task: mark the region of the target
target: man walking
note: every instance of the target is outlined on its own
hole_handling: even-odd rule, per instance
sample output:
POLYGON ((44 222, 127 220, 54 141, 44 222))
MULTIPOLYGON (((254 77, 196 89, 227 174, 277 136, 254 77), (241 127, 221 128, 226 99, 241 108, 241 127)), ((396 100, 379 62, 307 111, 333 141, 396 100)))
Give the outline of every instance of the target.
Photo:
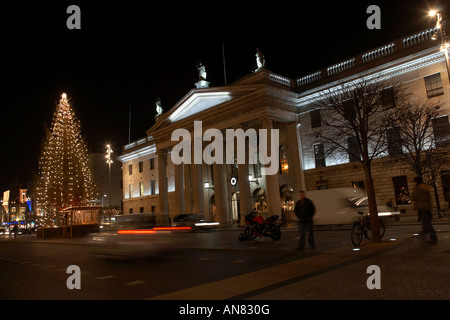
POLYGON ((438 240, 435 231, 431 222, 432 217, 431 210, 432 208, 430 187, 425 183, 423 181, 422 177, 417 177, 413 179, 415 180, 416 186, 413 191, 412 197, 412 201, 414 201, 414 209, 418 210, 418 215, 421 222, 422 220, 423 230, 423 234, 430 234, 430 240, 426 243, 437 244, 438 240))
POLYGON ((305 245, 305 240, 306 232, 308 232, 308 242, 311 249, 314 249, 315 247, 313 228, 313 217, 315 213, 315 208, 313 202, 305 196, 305 192, 302 190, 300 193, 300 200, 295 204, 294 212, 298 219, 299 233, 300 236, 298 244, 297 250, 303 250, 305 245))

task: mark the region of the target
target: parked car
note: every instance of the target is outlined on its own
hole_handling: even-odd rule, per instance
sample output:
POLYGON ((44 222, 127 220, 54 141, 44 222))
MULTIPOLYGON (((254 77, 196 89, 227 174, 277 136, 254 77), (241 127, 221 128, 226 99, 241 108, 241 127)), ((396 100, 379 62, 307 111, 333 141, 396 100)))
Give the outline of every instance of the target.
POLYGON ((172 223, 172 226, 177 227, 181 227, 183 226, 190 227, 194 230, 204 230, 209 229, 216 228, 220 226, 219 222, 214 222, 206 220, 203 215, 197 214, 182 214, 175 216, 172 223))

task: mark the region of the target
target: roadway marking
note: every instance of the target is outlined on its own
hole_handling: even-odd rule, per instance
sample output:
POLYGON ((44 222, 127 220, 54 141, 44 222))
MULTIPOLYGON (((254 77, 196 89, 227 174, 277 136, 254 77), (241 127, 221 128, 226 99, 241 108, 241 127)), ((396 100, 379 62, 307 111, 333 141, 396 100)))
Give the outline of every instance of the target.
POLYGON ((291 282, 297 282, 309 277, 317 275, 370 257, 386 249, 395 246, 396 242, 389 242, 372 246, 368 246, 362 250, 355 253, 351 251, 353 246, 345 246, 335 249, 329 251, 325 251, 315 255, 279 265, 220 280, 148 298, 150 300, 221 300, 238 298, 239 300, 248 298, 265 290, 274 288, 280 285, 286 285, 291 282))
POLYGON ((240 263, 248 261, 243 259, 237 259, 239 260, 234 260, 230 262, 232 263, 240 263))
POLYGON ((139 285, 146 283, 146 281, 139 280, 135 280, 137 281, 127 282, 124 284, 127 285, 132 286, 139 285))
POLYGON ((97 278, 95 279, 102 280, 108 279, 115 278, 115 276, 109 275, 106 276, 96 277, 97 278))
POLYGON ((203 257, 201 258, 196 259, 199 261, 207 261, 212 259, 213 258, 205 257, 203 257))

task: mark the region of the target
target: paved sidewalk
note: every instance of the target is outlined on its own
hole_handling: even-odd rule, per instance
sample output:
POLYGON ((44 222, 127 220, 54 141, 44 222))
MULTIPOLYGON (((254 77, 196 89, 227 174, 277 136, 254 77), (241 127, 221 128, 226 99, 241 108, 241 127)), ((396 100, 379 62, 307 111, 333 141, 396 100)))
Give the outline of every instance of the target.
MULTIPOLYGON (((303 252, 297 252, 299 259, 268 268, 173 292, 151 298, 157 300, 325 300, 405 300, 450 299, 450 224, 434 224, 440 242, 436 245, 428 245, 419 234, 422 226, 414 221, 411 225, 394 228, 387 228, 385 240, 377 244, 364 240, 358 251, 348 240, 332 247, 321 242, 314 251, 307 249, 303 252), (373 264, 380 267, 381 289, 368 289, 366 283, 369 276, 366 269, 373 264)), ((337 233, 324 232, 322 241, 335 241, 329 236, 338 234, 346 236, 350 234, 343 230, 337 233)), ((290 249, 286 246, 278 249, 290 249)))
MULTIPOLYGON (((436 227, 439 240, 437 245, 426 244, 421 236, 412 235, 395 242, 391 247, 387 241, 381 244, 367 244, 366 247, 378 248, 377 252, 363 256, 337 268, 318 270, 314 273, 300 279, 294 279, 277 288, 254 295, 248 299, 271 300, 359 300, 450 300, 450 230, 448 226, 442 228, 436 227), (369 276, 366 269, 371 265, 376 265, 380 267, 381 283, 381 289, 368 289, 366 283, 369 276)), ((339 254, 337 249, 334 253, 329 252, 324 254, 339 254)))

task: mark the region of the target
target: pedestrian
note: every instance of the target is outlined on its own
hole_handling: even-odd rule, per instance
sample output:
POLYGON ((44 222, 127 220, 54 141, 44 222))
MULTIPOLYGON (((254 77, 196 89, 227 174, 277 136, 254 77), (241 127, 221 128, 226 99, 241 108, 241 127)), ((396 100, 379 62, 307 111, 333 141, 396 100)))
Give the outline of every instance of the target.
POLYGON ((432 217, 431 210, 432 209, 431 198, 430 186, 424 182, 421 176, 413 178, 416 185, 413 191, 412 198, 411 198, 414 203, 414 209, 418 211, 418 216, 420 221, 422 221, 424 235, 429 234, 430 236, 430 240, 425 242, 433 244, 437 244, 438 240, 436 233, 433 226, 431 222, 432 217))
POLYGON ((14 225, 13 229, 14 239, 16 239, 18 231, 18 226, 16 225, 14 225))
POLYGON ((308 241, 310 249, 314 249, 315 247, 313 228, 313 217, 315 213, 315 207, 312 201, 306 197, 305 191, 301 190, 300 193, 300 198, 295 205, 294 212, 298 219, 299 235, 299 240, 297 250, 303 250, 305 245, 305 238, 307 232, 308 234, 308 241))

